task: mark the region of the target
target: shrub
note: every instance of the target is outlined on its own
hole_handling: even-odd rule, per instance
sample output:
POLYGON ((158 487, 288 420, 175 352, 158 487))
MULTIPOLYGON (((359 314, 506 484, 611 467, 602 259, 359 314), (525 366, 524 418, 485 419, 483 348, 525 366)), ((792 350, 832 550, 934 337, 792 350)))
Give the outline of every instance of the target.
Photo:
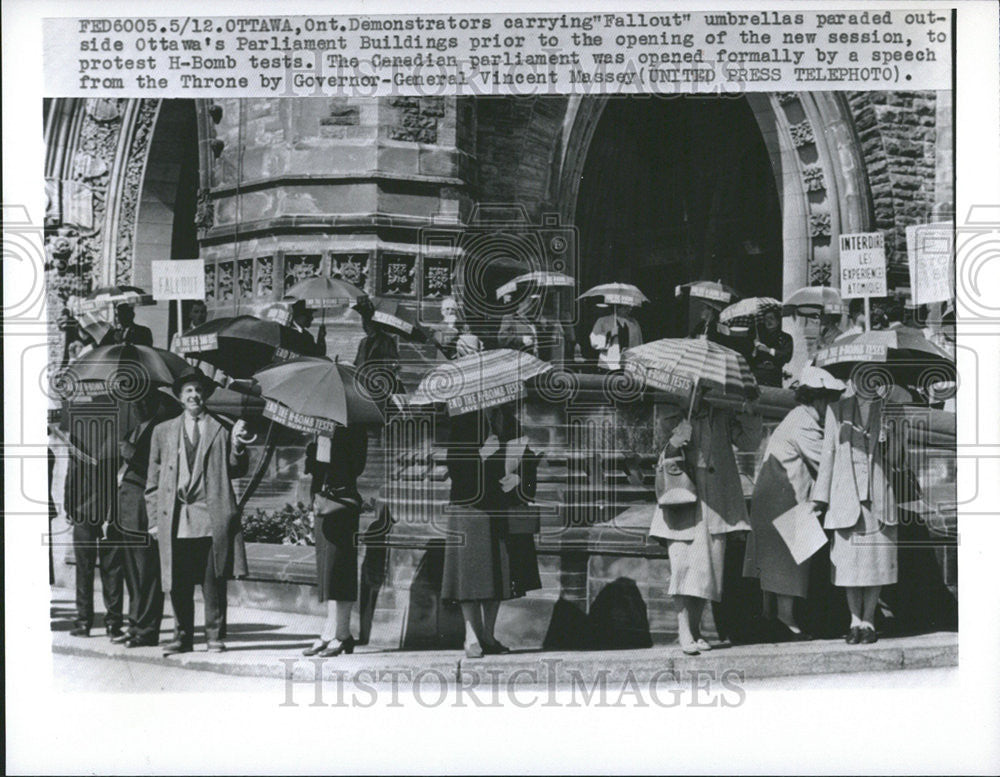
POLYGON ((271 511, 257 509, 252 513, 243 515, 242 526, 244 541, 277 544, 313 545, 313 518, 310 508, 298 501, 295 505, 287 504, 280 510, 271 511))

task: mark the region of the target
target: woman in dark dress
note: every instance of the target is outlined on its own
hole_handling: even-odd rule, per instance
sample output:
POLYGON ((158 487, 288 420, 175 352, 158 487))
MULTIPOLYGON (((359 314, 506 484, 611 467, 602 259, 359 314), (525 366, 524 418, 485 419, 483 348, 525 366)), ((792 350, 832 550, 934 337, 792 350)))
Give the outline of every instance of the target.
POLYGON ((320 437, 306 448, 306 472, 312 476, 311 492, 313 503, 318 593, 319 600, 327 604, 327 615, 321 635, 303 654, 330 657, 353 652, 355 641, 350 631, 350 622, 353 605, 358 597, 358 552, 357 545, 361 500, 356 481, 365 468, 367 452, 367 432, 363 426, 353 427, 338 427, 332 438, 320 437))
POLYGON ((446 463, 451 481, 451 486, 441 599, 459 602, 465 623, 465 653, 470 658, 509 652, 493 635, 501 601, 522 596, 527 592, 541 587, 533 538, 537 526, 525 504, 534 491, 538 459, 528 451, 510 405, 485 411, 464 414, 451 419, 451 432, 446 463))

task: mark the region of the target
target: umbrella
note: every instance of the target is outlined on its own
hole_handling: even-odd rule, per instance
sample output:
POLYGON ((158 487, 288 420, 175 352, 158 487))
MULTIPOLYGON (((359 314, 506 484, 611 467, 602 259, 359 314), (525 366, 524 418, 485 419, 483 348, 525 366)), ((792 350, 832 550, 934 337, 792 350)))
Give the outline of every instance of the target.
POLYGON ((739 297, 738 293, 729 287, 724 285, 720 281, 716 282, 710 281, 697 281, 678 285, 675 289, 675 296, 680 298, 686 289, 690 298, 697 298, 708 304, 718 308, 724 307, 730 304, 739 297))
POLYGON ((403 306, 398 300, 383 299, 376 303, 372 315, 372 320, 386 328, 410 341, 422 342, 427 340, 427 332, 419 323, 417 315, 413 310, 403 306))
POLYGON ((719 318, 720 322, 732 326, 744 326, 749 327, 757 325, 763 318, 766 313, 771 312, 781 316, 782 302, 769 297, 751 297, 730 305, 721 312, 719 318))
POLYGON ((308 307, 323 310, 327 308, 351 305, 360 297, 365 296, 365 292, 348 282, 340 279, 326 276, 315 276, 301 281, 295 284, 286 292, 286 296, 304 300, 308 307))
POLYGON ((373 396, 372 386, 366 386, 364 377, 352 366, 323 358, 312 357, 300 359, 260 370, 255 376, 265 403, 264 416, 282 425, 295 430, 332 436, 337 426, 379 423, 384 421, 383 413, 373 396))
POLYGON ((80 314, 78 321, 80 330, 86 333, 93 341, 95 345, 100 345, 105 344, 105 340, 114 328, 112 324, 92 312, 80 314))
POLYGON ((525 381, 551 369, 552 365, 542 361, 527 353, 508 349, 495 349, 457 358, 437 366, 422 379, 416 391, 410 397, 409 404, 420 405, 446 403, 450 415, 458 415, 513 401, 524 395, 525 381))
POLYGON ((505 295, 514 293, 519 285, 531 284, 538 287, 575 287, 575 279, 565 274, 551 271, 534 271, 516 277, 499 287, 496 292, 497 300, 505 295))
POLYGON ((286 360, 297 356, 293 345, 295 341, 294 330, 275 321, 261 319, 251 315, 243 315, 235 317, 226 317, 210 320, 190 330, 177 340, 177 348, 180 352, 211 364, 233 378, 249 378, 258 370, 278 360, 286 360))
POLYGON ((160 348, 124 343, 97 347, 70 363, 56 378, 60 393, 69 399, 82 393, 88 396, 110 395, 117 400, 136 401, 158 386, 171 385, 178 376, 191 370, 190 365, 178 355, 160 348))
POLYGON ((839 314, 843 313, 845 309, 840 293, 832 287, 820 286, 812 286, 799 289, 787 297, 783 303, 783 315, 790 315, 801 307, 813 307, 822 309, 823 313, 839 314))
POLYGON ((146 306, 155 304, 152 296, 139 287, 124 285, 110 285, 96 288, 83 299, 76 299, 70 307, 77 314, 98 310, 123 303, 135 306, 146 306))
POLYGON ((577 299, 592 298, 602 298, 605 303, 611 305, 627 305, 636 307, 650 300, 634 285, 621 283, 608 283, 596 286, 581 294, 577 299))
POLYGON ((623 357, 624 369, 640 378, 649 386, 671 393, 690 396, 698 385, 713 389, 721 394, 754 400, 759 394, 757 383, 745 359, 734 350, 705 339, 662 339, 625 350, 623 357))
POLYGON ((954 362, 947 353, 926 338, 920 330, 910 327, 899 327, 891 329, 869 331, 840 338, 831 345, 819 351, 815 358, 816 366, 822 367, 839 376, 848 375, 859 363, 882 364, 901 377, 913 372, 924 373, 925 381, 938 382, 954 380, 954 362))

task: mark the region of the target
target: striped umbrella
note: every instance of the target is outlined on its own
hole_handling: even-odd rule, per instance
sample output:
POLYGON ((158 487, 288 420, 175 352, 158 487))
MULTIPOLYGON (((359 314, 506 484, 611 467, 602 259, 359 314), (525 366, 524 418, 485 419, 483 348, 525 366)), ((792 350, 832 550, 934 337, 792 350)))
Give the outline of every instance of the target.
POLYGON ((450 415, 458 415, 513 401, 525 394, 525 381, 550 370, 553 366, 527 353, 508 349, 495 349, 457 358, 437 366, 422 379, 417 389, 409 398, 409 404, 418 405, 445 403, 450 415))
POLYGON ((819 286, 812 286, 799 289, 786 297, 783 303, 783 315, 790 315, 802 307, 819 308, 825 313, 840 314, 845 311, 845 306, 838 290, 831 287, 819 286))
POLYGON ((505 295, 514 293, 519 285, 532 285, 536 287, 574 287, 576 282, 574 278, 562 273, 550 271, 534 271, 516 277, 499 287, 496 292, 497 300, 505 295))
POLYGON ((686 292, 690 298, 697 298, 703 302, 719 309, 729 305, 735 300, 739 298, 739 294, 734 290, 718 281, 697 281, 678 285, 675 289, 675 296, 680 297, 686 292))
POLYGON ((272 320, 264 320, 251 315, 244 315, 235 317, 224 317, 210 320, 192 329, 177 339, 176 349, 181 353, 209 363, 234 378, 250 378, 257 371, 277 360, 289 360, 299 355, 293 347, 295 339, 293 330, 272 320))
POLYGON ((720 322, 731 327, 755 327, 762 322, 764 315, 769 312, 776 313, 780 319, 782 307, 782 303, 774 298, 766 297, 750 297, 730 305, 721 312, 719 318, 720 322))
POLYGON ((341 279, 324 276, 314 276, 301 281, 293 285, 286 293, 286 297, 304 300, 308 307, 318 309, 334 308, 350 305, 366 294, 362 290, 350 283, 341 279))
POLYGON ((751 400, 759 396, 758 385, 745 359, 734 350, 705 339, 662 339, 625 350, 623 357, 624 369, 641 379, 650 387, 682 396, 691 396, 696 386, 706 387, 722 394, 751 400))
POLYGON ((83 299, 77 298, 71 302, 70 307, 74 314, 78 314, 100 310, 120 304, 128 304, 134 306, 147 306, 156 304, 151 295, 138 287, 126 285, 111 285, 96 288, 83 299))
POLYGON ((596 286, 581 294, 577 299, 592 298, 602 298, 605 303, 611 305, 627 305, 636 307, 650 300, 635 285, 620 283, 608 283, 596 286))
POLYGON ((374 398, 378 386, 373 385, 352 366, 320 357, 307 357, 264 369, 256 373, 255 377, 265 403, 263 414, 277 423, 290 429, 332 436, 337 426, 353 424, 378 424, 384 421, 383 414, 374 398))

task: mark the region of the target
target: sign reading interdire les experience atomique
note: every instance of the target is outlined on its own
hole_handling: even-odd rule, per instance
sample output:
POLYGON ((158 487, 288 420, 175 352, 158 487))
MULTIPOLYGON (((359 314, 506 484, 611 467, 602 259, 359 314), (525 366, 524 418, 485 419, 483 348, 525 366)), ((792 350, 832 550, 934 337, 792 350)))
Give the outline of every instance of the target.
POLYGON ((927 10, 830 11, 786 12, 630 12, 574 14, 499 15, 228 17, 224 16, 65 18, 44 20, 45 94, 72 97, 107 95, 130 97, 165 95, 181 96, 442 95, 539 94, 742 93, 742 91, 950 89, 953 13, 927 10))

